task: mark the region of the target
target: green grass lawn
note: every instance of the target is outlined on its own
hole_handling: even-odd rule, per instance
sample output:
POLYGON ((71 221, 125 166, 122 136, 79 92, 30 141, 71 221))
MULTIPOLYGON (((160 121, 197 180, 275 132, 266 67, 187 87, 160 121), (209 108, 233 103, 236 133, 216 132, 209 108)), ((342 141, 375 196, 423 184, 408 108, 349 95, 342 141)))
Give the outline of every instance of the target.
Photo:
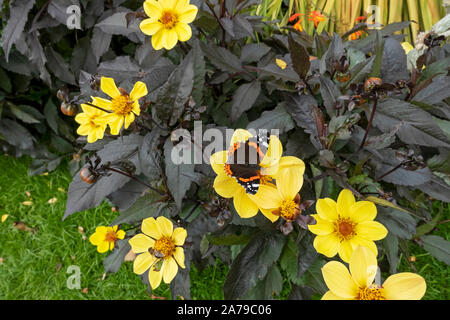
MULTIPOLYGON (((102 261, 106 254, 99 254, 87 239, 99 225, 108 225, 117 215, 107 204, 73 215, 62 221, 68 189, 71 177, 64 165, 48 175, 28 177, 27 172, 30 158, 17 159, 1 155, 0 160, 0 215, 9 214, 7 220, 0 224, 0 299, 147 299, 151 297, 146 287, 132 270, 132 262, 125 262, 117 273, 108 275, 102 280, 104 269, 102 261), (66 272, 70 266, 79 266, 81 274, 81 289, 71 289, 67 288, 67 280, 72 274, 66 272), (17 228, 13 222, 24 222, 29 231, 25 231, 17 228), (79 226, 85 231, 85 240, 79 226)), ((411 244, 410 251, 416 258, 414 265, 419 273, 426 278, 428 288, 425 299, 449 299, 449 270, 448 266, 432 257, 416 244, 411 244)), ((195 267, 191 268, 191 290, 193 299, 223 299, 222 287, 228 268, 218 260, 216 264, 199 272, 195 267)), ((168 285, 162 284, 153 294, 159 297, 171 297, 168 285)), ((440 225, 435 233, 449 240, 449 223, 440 225)), ((412 271, 403 257, 400 263, 399 271, 412 271)), ((447 204, 447 220, 450 211, 447 204)), ((289 290, 283 290, 287 296, 289 290)))

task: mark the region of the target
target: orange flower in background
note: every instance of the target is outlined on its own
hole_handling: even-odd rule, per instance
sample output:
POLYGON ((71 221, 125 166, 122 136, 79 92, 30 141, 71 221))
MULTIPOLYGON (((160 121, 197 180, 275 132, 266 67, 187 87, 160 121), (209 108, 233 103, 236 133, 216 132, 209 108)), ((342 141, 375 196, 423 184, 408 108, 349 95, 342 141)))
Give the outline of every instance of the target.
POLYGON ((320 22, 326 21, 327 18, 323 15, 322 15, 320 11, 312 11, 308 13, 308 20, 314 22, 314 26, 317 28, 320 22))
MULTIPOLYGON (((365 31, 361 30, 353 33, 349 36, 350 40, 356 40, 361 38, 367 35, 367 34, 365 31)), ((355 19, 355 23, 357 24, 363 22, 364 22, 368 19, 367 18, 366 16, 360 16, 355 19)))
POLYGON ((298 13, 296 13, 290 17, 288 21, 291 22, 293 22, 298 19, 298 20, 293 26, 293 28, 301 32, 303 32, 303 28, 302 24, 303 18, 299 17, 302 15, 298 13))

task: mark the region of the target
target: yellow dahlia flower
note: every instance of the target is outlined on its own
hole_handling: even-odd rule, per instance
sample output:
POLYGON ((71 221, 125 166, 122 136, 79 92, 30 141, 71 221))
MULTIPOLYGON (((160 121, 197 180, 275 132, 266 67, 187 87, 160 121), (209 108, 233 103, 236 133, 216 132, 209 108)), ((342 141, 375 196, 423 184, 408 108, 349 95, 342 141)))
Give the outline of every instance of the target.
POLYGON ((152 217, 143 220, 141 228, 143 233, 137 234, 129 240, 133 253, 139 254, 134 261, 133 269, 136 274, 141 274, 149 270, 148 276, 152 289, 157 288, 163 279, 165 283, 170 283, 178 272, 178 266, 185 268, 184 262, 185 258, 184 251, 182 247, 185 241, 188 232, 183 228, 179 227, 174 229, 171 220, 161 216, 156 219, 152 217))
POLYGON ((123 126, 127 129, 131 123, 135 120, 135 116, 140 116, 140 108, 139 99, 148 94, 146 84, 140 81, 136 82, 130 94, 128 94, 123 88, 117 88, 114 79, 105 77, 101 77, 101 90, 112 98, 111 100, 104 99, 99 97, 93 97, 93 104, 105 110, 110 111, 103 115, 102 120, 109 125, 111 134, 118 135, 123 126))
POLYGON ((146 0, 143 5, 145 12, 149 18, 144 20, 140 23, 140 28, 143 33, 152 36, 152 45, 155 50, 159 50, 163 48, 170 50, 176 45, 178 41, 186 41, 190 39, 192 35, 191 27, 188 24, 194 21, 197 14, 198 9, 195 5, 189 4, 189 0, 146 0))
POLYGON ((387 234, 387 229, 379 222, 373 221, 376 216, 377 212, 376 206, 370 201, 360 201, 356 202, 354 196, 350 190, 345 189, 340 192, 337 202, 329 198, 319 199, 316 205, 317 214, 312 215, 318 223, 307 226, 311 232, 317 235, 314 240, 313 244, 317 252, 321 253, 328 257, 334 257, 338 252, 340 257, 343 261, 348 262, 355 248, 359 245, 367 247, 376 255, 378 252, 374 240, 379 240, 384 238, 387 234))
POLYGON ((108 113, 101 110, 86 104, 80 104, 83 112, 76 115, 75 121, 80 124, 79 128, 77 130, 77 134, 83 136, 87 136, 87 142, 92 143, 98 140, 103 138, 105 130, 107 126, 106 122, 101 118, 108 113))
MULTIPOLYGON (((247 193, 245 188, 237 182, 237 178, 233 176, 228 162, 228 155, 246 143, 249 139, 253 137, 249 131, 242 129, 237 129, 232 136, 229 150, 220 151, 214 154, 210 158, 210 164, 217 175, 214 182, 214 189, 219 195, 225 198, 233 198, 234 205, 237 212, 242 218, 249 218, 254 216, 260 211, 253 195, 247 193)), ((258 165, 261 169, 257 172, 260 183, 257 194, 267 187, 265 184, 273 178, 271 177, 278 172, 283 148, 279 139, 275 135, 271 135, 267 152, 262 160, 258 165)))
POLYGON ((95 233, 90 236, 89 240, 93 245, 97 246, 97 250, 100 254, 114 249, 115 242, 119 239, 124 239, 125 233, 123 230, 118 230, 118 225, 112 227, 106 226, 101 226, 97 227, 95 233))
POLYGON ((376 256, 368 247, 358 246, 354 251, 350 259, 349 266, 350 271, 342 263, 335 261, 329 262, 323 266, 322 273, 326 284, 329 289, 322 298, 322 300, 420 300, 424 295, 426 291, 426 283, 423 277, 417 274, 405 272, 392 275, 387 278, 382 285, 375 284, 374 280, 378 269, 377 264, 376 256))
POLYGON ((303 184, 303 176, 305 169, 305 165, 303 161, 295 157, 288 156, 282 158, 280 162, 279 170, 275 177, 276 179, 276 186, 272 184, 268 184, 266 188, 264 188, 256 195, 254 197, 261 211, 267 218, 273 222, 277 220, 280 216, 288 221, 294 221, 300 213, 300 205, 299 207, 300 197, 299 192, 303 184))

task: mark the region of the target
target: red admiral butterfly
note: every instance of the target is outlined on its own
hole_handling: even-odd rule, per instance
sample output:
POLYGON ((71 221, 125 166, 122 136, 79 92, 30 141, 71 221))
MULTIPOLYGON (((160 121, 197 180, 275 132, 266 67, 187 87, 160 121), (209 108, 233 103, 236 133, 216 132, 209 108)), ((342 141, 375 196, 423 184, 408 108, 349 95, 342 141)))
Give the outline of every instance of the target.
POLYGON ((266 154, 269 146, 270 135, 268 133, 267 136, 255 136, 250 138, 244 142, 236 142, 229 148, 227 160, 225 164, 225 171, 227 175, 236 179, 239 184, 245 188, 246 193, 254 195, 259 190, 261 175, 261 166, 259 165, 266 154))

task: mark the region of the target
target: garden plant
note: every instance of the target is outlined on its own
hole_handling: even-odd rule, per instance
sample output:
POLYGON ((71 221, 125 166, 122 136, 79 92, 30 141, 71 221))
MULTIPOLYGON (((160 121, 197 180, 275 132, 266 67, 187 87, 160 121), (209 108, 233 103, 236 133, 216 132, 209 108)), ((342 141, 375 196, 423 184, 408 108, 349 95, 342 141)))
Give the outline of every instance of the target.
POLYGON ((325 32, 335 1, 319 1, 323 11, 294 12, 290 6, 284 24, 259 14, 267 1, 239 0, 28 0, 0 1, 3 19, 0 62, 0 144, 5 154, 32 156, 29 174, 49 173, 68 158, 71 179, 63 220, 108 202, 118 211, 116 218, 90 232, 88 240, 104 258, 105 273, 121 273, 124 258, 133 256, 133 271, 150 292, 167 283, 173 299, 191 299, 190 268, 214 265, 218 259, 229 267, 223 286, 224 299, 273 299, 288 285, 291 299, 344 299, 375 300, 422 299, 428 287, 421 273, 398 272, 400 256, 409 257, 408 244, 417 243, 438 260, 450 265, 450 242, 431 232, 445 220, 441 209, 450 201, 450 46, 447 39, 450 22, 448 15, 424 33, 415 45, 405 41, 404 29, 416 31, 416 21, 405 20, 389 24, 370 24, 365 16, 357 17, 363 1, 352 11, 351 26, 341 33, 325 32), (430 214, 437 205, 441 208, 438 214, 430 214))

